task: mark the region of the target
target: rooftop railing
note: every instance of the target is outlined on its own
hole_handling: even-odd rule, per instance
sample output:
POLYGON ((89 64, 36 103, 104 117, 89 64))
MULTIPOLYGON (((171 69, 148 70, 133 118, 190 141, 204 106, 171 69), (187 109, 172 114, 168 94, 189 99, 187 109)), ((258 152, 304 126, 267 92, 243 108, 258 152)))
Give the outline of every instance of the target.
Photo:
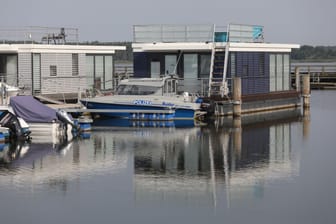
POLYGON ((229 24, 228 28, 223 26, 215 26, 214 24, 206 25, 201 25, 135 25, 133 28, 133 35, 135 43, 175 42, 228 42, 226 41, 235 42, 264 42, 263 26, 256 25, 229 24))
POLYGON ((147 42, 208 42, 212 42, 214 35, 214 25, 135 25, 133 28, 133 32, 134 42, 142 43, 147 42))
POLYGON ((31 26, 29 27, 0 27, 0 43, 31 43, 54 44, 67 44, 65 43, 78 44, 79 40, 78 28, 48 27, 31 26))

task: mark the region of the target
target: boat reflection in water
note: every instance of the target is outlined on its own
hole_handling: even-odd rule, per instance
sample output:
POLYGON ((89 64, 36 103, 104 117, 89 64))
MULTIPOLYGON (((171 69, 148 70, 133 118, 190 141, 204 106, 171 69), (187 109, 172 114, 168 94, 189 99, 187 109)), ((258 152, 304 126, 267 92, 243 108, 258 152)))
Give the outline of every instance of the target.
POLYGON ((207 126, 201 127, 197 132, 183 131, 183 134, 178 134, 179 138, 170 140, 166 137, 160 138, 160 143, 155 146, 143 144, 134 151, 135 191, 136 200, 140 203, 146 201, 161 200, 169 202, 174 201, 190 204, 211 204, 216 206, 219 201, 225 201, 228 206, 236 199, 250 197, 263 197, 263 192, 265 185, 273 183, 277 181, 290 179, 298 175, 299 163, 299 155, 291 148, 291 124, 300 120, 300 111, 295 110, 266 114, 262 114, 250 116, 244 116, 238 119, 223 118, 212 122, 207 126))
POLYGON ((1 179, 0 188, 3 186, 13 189, 17 188, 26 191, 31 188, 36 192, 39 188, 48 189, 58 189, 66 192, 69 183, 94 176, 102 175, 115 172, 126 167, 127 156, 126 152, 121 152, 118 150, 112 150, 112 143, 110 140, 110 133, 108 136, 99 132, 96 136, 86 132, 83 136, 69 140, 68 138, 60 139, 55 144, 55 141, 45 142, 40 139, 35 143, 34 139, 29 143, 8 144, 0 150, 0 173, 1 179))
MULTIPOLYGON (((135 200, 140 203, 148 201, 166 201, 176 203, 192 203, 216 205, 225 201, 229 203, 242 197, 263 197, 264 186, 280 180, 289 180, 298 175, 299 161, 299 154, 292 149, 291 132, 292 124, 297 123, 301 118, 300 111, 295 110, 275 113, 250 116, 244 116, 239 119, 223 118, 219 120, 210 121, 208 125, 188 121, 160 122, 131 121, 127 120, 105 120, 95 121, 89 138, 79 138, 56 143, 34 143, 34 139, 28 145, 4 146, 0 153, 0 166, 1 186, 19 187, 34 187, 53 188, 58 185, 62 191, 67 191, 67 184, 75 181, 78 185, 82 179, 105 177, 114 173, 124 176, 134 186, 122 186, 133 192, 135 200)), ((119 184, 110 178, 114 185, 119 184)))

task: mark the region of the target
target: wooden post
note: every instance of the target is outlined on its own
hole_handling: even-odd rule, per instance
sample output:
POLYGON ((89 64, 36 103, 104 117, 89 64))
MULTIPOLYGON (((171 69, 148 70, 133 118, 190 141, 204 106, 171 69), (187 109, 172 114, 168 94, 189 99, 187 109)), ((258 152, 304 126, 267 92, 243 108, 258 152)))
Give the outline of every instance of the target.
POLYGON ((241 117, 237 117, 233 119, 233 146, 236 158, 240 161, 241 157, 242 145, 242 130, 241 117))
POLYGON ((303 86, 302 91, 303 103, 303 107, 306 108, 310 107, 310 75, 308 72, 308 74, 303 76, 303 86))
POLYGON ((239 77, 235 77, 233 80, 233 116, 240 116, 241 114, 241 78, 239 77))
POLYGON ((299 67, 295 67, 295 79, 296 91, 299 92, 301 91, 301 85, 300 74, 299 67))
POLYGON ((310 108, 305 108, 303 111, 303 137, 304 139, 308 139, 310 132, 310 108))

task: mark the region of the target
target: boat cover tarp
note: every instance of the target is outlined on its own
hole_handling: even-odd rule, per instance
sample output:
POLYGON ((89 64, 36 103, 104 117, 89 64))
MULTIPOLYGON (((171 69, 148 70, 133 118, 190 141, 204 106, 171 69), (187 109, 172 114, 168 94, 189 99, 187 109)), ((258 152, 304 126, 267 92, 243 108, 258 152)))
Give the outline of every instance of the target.
POLYGON ((32 96, 14 96, 10 98, 10 105, 13 109, 14 113, 18 116, 22 118, 27 122, 36 123, 50 123, 58 120, 56 114, 56 110, 53 109, 43 104, 32 96))

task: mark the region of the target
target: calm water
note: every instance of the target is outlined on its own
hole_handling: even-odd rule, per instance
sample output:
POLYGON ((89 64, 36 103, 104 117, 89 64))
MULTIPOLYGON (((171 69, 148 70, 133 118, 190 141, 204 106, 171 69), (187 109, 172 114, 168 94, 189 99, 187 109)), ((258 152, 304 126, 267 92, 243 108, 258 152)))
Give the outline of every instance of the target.
POLYGON ((168 223, 336 223, 336 176, 336 136, 335 131, 336 91, 317 91, 312 93, 311 108, 310 113, 304 114, 300 111, 289 111, 272 114, 265 114, 233 121, 228 119, 218 120, 209 125, 169 123, 120 123, 109 126, 111 121, 104 121, 97 124, 90 136, 65 143, 58 139, 34 139, 30 145, 3 146, 0 152, 0 223, 168 223))

